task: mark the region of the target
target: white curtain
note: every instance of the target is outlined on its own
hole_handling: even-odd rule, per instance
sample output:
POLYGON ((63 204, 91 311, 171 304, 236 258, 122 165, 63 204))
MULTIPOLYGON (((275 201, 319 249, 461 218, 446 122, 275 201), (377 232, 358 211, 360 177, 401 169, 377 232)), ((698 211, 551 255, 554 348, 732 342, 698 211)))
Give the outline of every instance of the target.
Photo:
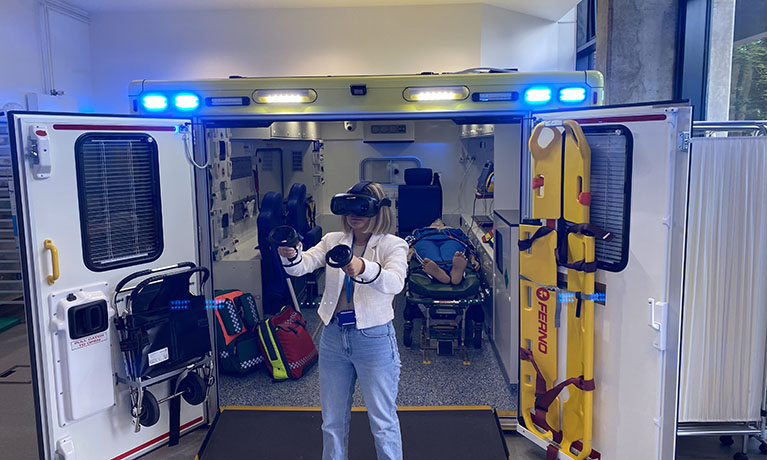
POLYGON ((693 139, 690 185, 683 323, 682 366, 679 422, 724 422, 760 420, 760 409, 765 383, 765 356, 767 352, 767 138, 762 137, 699 138, 693 139))

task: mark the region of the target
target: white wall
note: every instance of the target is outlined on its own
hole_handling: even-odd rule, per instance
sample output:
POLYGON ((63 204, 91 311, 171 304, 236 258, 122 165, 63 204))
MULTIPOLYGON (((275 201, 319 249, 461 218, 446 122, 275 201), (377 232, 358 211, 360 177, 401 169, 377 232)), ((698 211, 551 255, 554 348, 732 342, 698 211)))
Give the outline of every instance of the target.
POLYGON ((39 106, 31 109, 54 110, 70 107, 74 110, 93 111, 93 98, 91 78, 90 27, 86 13, 58 0, 37 1, 29 0, 0 0, 0 62, 2 66, 0 72, 0 110, 7 103, 19 104, 26 108, 23 93, 47 94, 51 89, 63 92, 66 96, 56 98, 45 96, 38 98, 39 106))
POLYGON ((127 89, 129 81, 137 79, 171 80, 226 77, 230 75, 263 76, 370 74, 389 74, 454 71, 480 66, 517 67, 523 71, 573 70, 575 61, 575 23, 561 24, 483 4, 460 5, 291 9, 270 9, 206 11, 103 12, 91 15, 91 41, 96 112, 127 112, 127 89))
POLYGON ((488 5, 481 5, 482 28, 481 33, 481 65, 486 67, 517 68, 523 72, 560 71, 574 70, 576 50, 575 42, 576 23, 575 8, 558 22, 554 22, 488 5))
POLYGON ((0 56, 0 110, 8 102, 22 103, 22 92, 43 92, 43 81, 38 33, 38 26, 34 2, 30 0, 0 0, 0 56))
POLYGON ((380 7, 358 8, 280 9, 133 13, 101 13, 92 15, 92 47, 96 110, 103 112, 127 112, 127 84, 133 79, 176 79, 219 78, 231 75, 266 76, 416 73, 424 71, 451 71, 478 66, 480 61, 480 5, 455 5, 439 7, 380 7))

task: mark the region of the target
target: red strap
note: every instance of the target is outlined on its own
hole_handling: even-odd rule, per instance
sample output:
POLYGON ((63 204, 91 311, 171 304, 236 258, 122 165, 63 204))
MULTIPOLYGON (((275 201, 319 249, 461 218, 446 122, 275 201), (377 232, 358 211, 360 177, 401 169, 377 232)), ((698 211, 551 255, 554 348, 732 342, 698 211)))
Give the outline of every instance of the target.
POLYGON ((585 206, 590 206, 591 202, 591 193, 589 192, 581 192, 578 196, 578 202, 581 204, 585 206))
MULTIPOLYGON (((520 359, 531 362, 536 372, 536 398, 534 410, 532 417, 533 422, 538 426, 552 433, 552 440, 559 445, 563 438, 563 434, 561 430, 554 430, 547 422, 546 417, 548 413, 548 409, 564 388, 571 385, 584 391, 593 391, 595 387, 594 379, 584 380, 583 376, 570 378, 556 385, 548 391, 546 389, 546 382, 534 359, 533 351, 520 347, 520 359)), ((547 460, 556 460, 558 450, 556 446, 550 444, 547 449, 547 460)))
POLYGON ((547 451, 546 460, 556 460, 558 455, 559 449, 555 446, 551 444, 549 444, 547 448, 547 451))
POLYGON ((536 189, 540 188, 544 186, 544 177, 542 176, 536 176, 538 177, 533 177, 532 182, 532 189, 536 189))

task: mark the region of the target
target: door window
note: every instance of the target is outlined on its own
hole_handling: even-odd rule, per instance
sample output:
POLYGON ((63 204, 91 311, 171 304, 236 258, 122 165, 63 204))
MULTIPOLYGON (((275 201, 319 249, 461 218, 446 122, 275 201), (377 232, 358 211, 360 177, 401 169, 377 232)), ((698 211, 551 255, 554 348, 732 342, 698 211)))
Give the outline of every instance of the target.
POLYGON ((81 136, 75 145, 78 190, 84 261, 86 266, 93 271, 103 271, 157 260, 162 252, 163 245, 159 177, 158 152, 156 143, 150 135, 141 134, 87 133, 81 136))

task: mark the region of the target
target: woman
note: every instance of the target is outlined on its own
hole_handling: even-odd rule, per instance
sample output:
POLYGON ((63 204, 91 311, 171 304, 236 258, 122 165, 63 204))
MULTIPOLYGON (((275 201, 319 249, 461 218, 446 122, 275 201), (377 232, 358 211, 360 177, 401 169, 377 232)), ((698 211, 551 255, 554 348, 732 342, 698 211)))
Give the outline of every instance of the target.
MULTIPOLYGON (((324 293, 318 312, 324 324, 319 350, 320 394, 323 422, 323 460, 347 460, 349 429, 355 381, 359 381, 367 409, 378 460, 402 460, 402 444, 396 404, 400 371, 400 359, 392 321, 394 317, 393 302, 394 296, 403 290, 406 275, 408 245, 403 239, 387 233, 393 220, 392 211, 388 206, 382 206, 374 217, 342 215, 344 232, 327 233, 317 245, 304 252, 299 248, 279 247, 278 251, 286 271, 290 276, 301 276, 325 265, 326 253, 340 243, 353 248, 353 257, 350 263, 342 268, 327 267, 324 293)), ((370 183, 362 188, 362 193, 381 201, 386 197, 380 184, 370 183)))

